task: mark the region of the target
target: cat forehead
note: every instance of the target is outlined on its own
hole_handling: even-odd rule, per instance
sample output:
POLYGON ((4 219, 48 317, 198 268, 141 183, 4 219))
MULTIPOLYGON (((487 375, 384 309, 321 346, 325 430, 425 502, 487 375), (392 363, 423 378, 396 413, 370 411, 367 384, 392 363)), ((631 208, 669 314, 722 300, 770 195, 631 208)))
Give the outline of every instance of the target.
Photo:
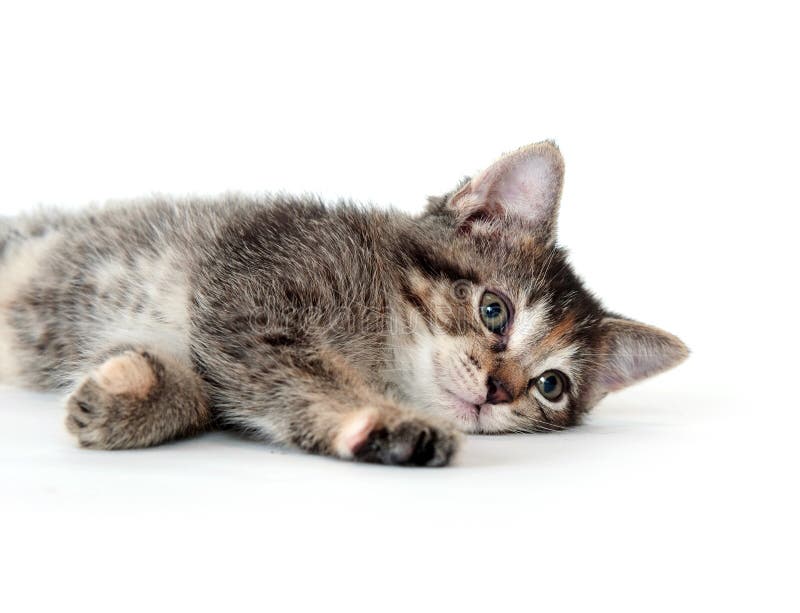
POLYGON ((538 339, 542 337, 546 331, 550 327, 549 306, 545 301, 539 301, 531 305, 524 305, 517 311, 516 316, 511 328, 507 351, 514 354, 527 353, 534 347, 538 339))
POLYGON ((571 309, 559 314, 554 313, 553 305, 548 298, 543 298, 531 303, 525 302, 519 305, 509 334, 507 350, 512 355, 540 358, 557 353, 566 359, 577 351, 578 344, 579 314, 571 309))
POLYGON ((459 238, 454 242, 452 254, 455 258, 479 272, 481 277, 495 279, 513 291, 518 288, 529 293, 535 287, 539 290, 543 289, 555 273, 563 272, 564 268, 569 268, 564 252, 560 247, 549 245, 529 228, 516 228, 511 224, 507 224, 501 228, 496 221, 479 221, 474 223, 468 235, 459 238))

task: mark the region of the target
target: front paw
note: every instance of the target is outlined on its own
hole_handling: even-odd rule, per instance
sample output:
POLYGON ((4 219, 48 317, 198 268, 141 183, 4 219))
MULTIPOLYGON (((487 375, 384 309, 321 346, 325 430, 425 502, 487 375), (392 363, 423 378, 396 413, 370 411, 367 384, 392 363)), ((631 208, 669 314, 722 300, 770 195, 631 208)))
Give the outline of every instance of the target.
POLYGON ((368 409, 350 415, 343 425, 337 438, 337 452, 340 457, 365 462, 411 466, 443 466, 449 463, 458 446, 458 433, 446 425, 437 423, 422 416, 408 416, 384 420, 378 412, 368 409))

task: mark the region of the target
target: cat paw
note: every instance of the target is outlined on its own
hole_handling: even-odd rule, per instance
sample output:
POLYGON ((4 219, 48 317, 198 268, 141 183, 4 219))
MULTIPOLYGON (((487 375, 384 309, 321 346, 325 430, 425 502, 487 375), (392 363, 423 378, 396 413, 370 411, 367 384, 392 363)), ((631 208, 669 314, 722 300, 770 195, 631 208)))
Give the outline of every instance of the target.
POLYGON ((356 413, 348 418, 342 428, 336 442, 336 449, 340 457, 365 462, 411 466, 430 466, 435 467, 447 465, 456 451, 458 443, 458 434, 452 429, 440 424, 436 424, 421 417, 412 416, 385 424, 377 412, 367 409, 356 413))
POLYGON ((146 354, 133 351, 127 351, 109 359, 87 377, 68 398, 66 424, 68 430, 75 436, 82 447, 102 449, 110 449, 136 446, 137 415, 141 415, 141 405, 157 384, 157 377, 146 354))

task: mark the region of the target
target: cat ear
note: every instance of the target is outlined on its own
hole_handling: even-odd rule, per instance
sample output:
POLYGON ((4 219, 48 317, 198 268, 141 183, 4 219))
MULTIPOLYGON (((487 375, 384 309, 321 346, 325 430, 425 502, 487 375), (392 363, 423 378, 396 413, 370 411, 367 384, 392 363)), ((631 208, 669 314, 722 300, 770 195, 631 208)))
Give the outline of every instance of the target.
POLYGON ((657 328, 633 321, 611 317, 606 317, 601 323, 604 342, 602 365, 599 374, 598 385, 602 394, 621 389, 643 379, 659 373, 677 365, 688 357, 689 351, 683 342, 675 336, 657 328))
POLYGON ((464 185, 447 203, 448 208, 456 212, 461 225, 467 227, 476 220, 499 219, 507 216, 521 218, 544 233, 551 242, 554 238, 556 219, 564 175, 564 163, 560 151, 552 141, 543 141, 522 148, 503 157, 464 185))

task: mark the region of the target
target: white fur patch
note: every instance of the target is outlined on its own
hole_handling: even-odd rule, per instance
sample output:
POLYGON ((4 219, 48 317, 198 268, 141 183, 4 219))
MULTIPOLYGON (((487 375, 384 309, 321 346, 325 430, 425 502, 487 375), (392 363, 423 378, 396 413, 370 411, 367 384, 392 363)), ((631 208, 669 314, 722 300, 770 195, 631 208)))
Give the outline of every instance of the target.
POLYGON ((121 345, 128 345, 153 347, 185 363, 189 362, 189 292, 188 281, 176 254, 166 251, 158 257, 138 257, 131 266, 112 260, 104 263, 95 269, 98 291, 112 290, 121 279, 130 288, 131 304, 119 308, 113 305, 100 305, 92 319, 86 321, 86 334, 97 339, 97 351, 109 350, 121 345), (136 309, 136 301, 140 302, 141 309, 136 309))
POLYGON ((395 318, 390 326, 393 332, 391 341, 394 357, 394 369, 386 375, 400 392, 403 399, 420 408, 427 409, 438 404, 441 391, 439 384, 435 381, 436 363, 436 356, 448 341, 448 337, 442 333, 436 336, 429 331, 421 316, 415 312, 411 312, 411 320, 410 329, 405 329, 399 321, 399 317, 395 318))
POLYGON ((465 337, 452 337, 441 331, 431 333, 420 316, 412 311, 411 329, 398 333, 400 328, 393 326, 394 333, 391 342, 394 355, 394 368, 387 375, 400 393, 402 400, 424 411, 435 412, 453 421, 461 431, 475 431, 476 420, 471 411, 459 412, 458 407, 463 405, 465 410, 470 403, 481 402, 485 394, 485 385, 481 382, 479 391, 472 382, 454 376, 466 373, 467 369, 462 369, 453 361, 460 356, 465 359, 469 352, 469 339, 465 337), (466 399, 470 395, 474 396, 472 401, 466 399))
POLYGON ((547 318, 548 306, 543 302, 538 302, 532 306, 523 308, 516 313, 509 338, 507 350, 511 355, 516 355, 520 352, 530 352, 529 347, 532 340, 541 335, 547 324, 547 318))

